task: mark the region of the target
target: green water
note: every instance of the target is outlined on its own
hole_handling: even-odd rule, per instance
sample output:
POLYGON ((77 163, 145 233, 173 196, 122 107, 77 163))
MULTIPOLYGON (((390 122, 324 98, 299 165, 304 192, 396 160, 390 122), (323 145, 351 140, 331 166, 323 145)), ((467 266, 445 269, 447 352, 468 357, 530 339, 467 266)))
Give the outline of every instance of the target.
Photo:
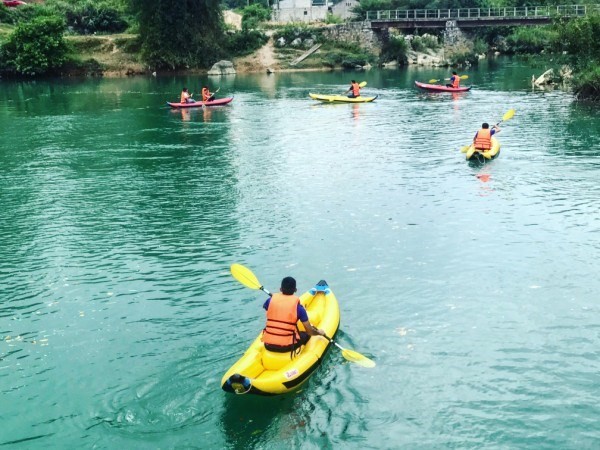
POLYGON ((600 158, 598 106, 575 103, 568 92, 531 90, 530 77, 544 70, 504 59, 467 72, 475 89, 465 95, 430 94, 414 89, 414 81, 446 76, 443 70, 262 74, 208 80, 202 77, 0 82, 0 287, 0 448, 184 449, 467 448, 591 449, 600 447, 599 280, 595 266, 600 257, 600 158), (227 270, 233 261, 249 266, 269 290, 276 290, 282 276, 294 275, 302 292, 321 279, 327 280, 340 301, 342 317, 339 342, 372 358, 378 365, 370 370, 347 363, 335 348, 299 393, 273 398, 234 396, 220 390, 220 378, 263 327, 262 295, 237 284, 227 270), (517 115, 502 125, 500 157, 484 166, 468 165, 458 148, 469 143, 482 121, 496 122, 512 107, 517 115), (164 102, 176 99, 183 84, 195 92, 207 81, 235 100, 227 107, 172 112, 164 102), (358 105, 316 104, 307 92, 343 93, 350 78, 369 81, 362 93, 380 95, 375 103, 358 105))

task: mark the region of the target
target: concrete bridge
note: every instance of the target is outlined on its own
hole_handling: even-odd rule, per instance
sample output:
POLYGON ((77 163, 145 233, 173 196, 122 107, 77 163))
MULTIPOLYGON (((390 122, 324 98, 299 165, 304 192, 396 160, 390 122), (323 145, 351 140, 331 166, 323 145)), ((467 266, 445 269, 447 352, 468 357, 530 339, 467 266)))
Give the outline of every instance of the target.
POLYGON ((552 23, 552 19, 582 17, 592 13, 600 14, 600 4, 590 5, 534 6, 522 7, 468 8, 431 10, 427 9, 407 10, 367 11, 366 25, 375 31, 389 28, 410 29, 433 28, 471 28, 491 26, 526 25, 536 25, 552 23))

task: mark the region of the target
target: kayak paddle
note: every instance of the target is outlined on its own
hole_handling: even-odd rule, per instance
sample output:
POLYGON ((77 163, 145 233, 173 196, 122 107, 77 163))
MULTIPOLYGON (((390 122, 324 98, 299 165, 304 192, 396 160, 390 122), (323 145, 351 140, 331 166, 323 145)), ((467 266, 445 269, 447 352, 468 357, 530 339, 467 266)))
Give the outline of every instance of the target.
MULTIPOLYGON (((232 276, 243 285, 251 289, 257 289, 261 290, 270 296, 271 294, 268 290, 267 291, 251 270, 240 264, 234 263, 230 268, 232 276)), ((355 351, 344 348, 332 339, 327 336, 323 336, 342 351, 342 356, 347 360, 355 363, 364 367, 370 368, 375 367, 375 362, 355 351)))
POLYGON ((371 368, 375 367, 376 363, 370 359, 359 353, 355 351, 344 348, 332 339, 327 336, 322 336, 325 338, 332 344, 339 348, 342 352, 342 356, 347 360, 355 363, 363 367, 367 368, 371 368))
MULTIPOLYGON (((467 75, 462 75, 459 77, 461 80, 465 80, 469 78, 469 76, 467 75)), ((428 81, 430 82, 428 83, 436 83, 442 80, 438 79, 432 79, 428 81)), ((450 78, 446 78, 443 80, 450 80, 450 78)))
MULTIPOLYGON (((504 121, 510 120, 514 116, 516 111, 513 109, 511 109, 505 113, 500 121, 496 123, 496 127, 497 126, 504 121)), ((466 153, 470 147, 470 145, 466 145, 468 146, 464 146, 459 150, 463 153, 466 153)))

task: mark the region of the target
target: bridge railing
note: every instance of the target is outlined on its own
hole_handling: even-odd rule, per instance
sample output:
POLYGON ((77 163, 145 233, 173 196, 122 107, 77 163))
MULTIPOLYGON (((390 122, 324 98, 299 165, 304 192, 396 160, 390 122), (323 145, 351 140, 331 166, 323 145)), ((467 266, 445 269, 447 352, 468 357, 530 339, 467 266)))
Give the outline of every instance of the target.
POLYGON ((559 6, 539 6, 517 7, 473 8, 445 9, 388 10, 382 11, 367 11, 367 20, 374 21, 390 21, 440 19, 475 19, 480 18, 484 19, 489 18, 499 19, 504 18, 536 18, 559 17, 581 17, 593 12, 600 13, 600 5, 563 5, 559 6))

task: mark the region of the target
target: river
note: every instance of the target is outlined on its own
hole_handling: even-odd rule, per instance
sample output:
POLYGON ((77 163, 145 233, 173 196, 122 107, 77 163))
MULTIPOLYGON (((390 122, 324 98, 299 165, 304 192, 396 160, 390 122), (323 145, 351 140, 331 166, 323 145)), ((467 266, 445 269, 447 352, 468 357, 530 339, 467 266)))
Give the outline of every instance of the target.
POLYGON ((517 60, 497 60, 467 72, 473 91, 458 96, 417 91, 413 82, 448 76, 444 69, 377 70, 361 73, 319 72, 242 75, 227 78, 185 77, 26 81, 2 81, 0 88, 0 286, 0 447, 31 449, 65 448, 206 449, 394 449, 471 448, 590 449, 600 447, 599 279, 593 266, 600 258, 600 117, 597 106, 575 102, 569 92, 532 89, 530 76, 544 71, 517 60), (237 360, 264 325, 263 295, 238 284, 228 272, 234 261, 249 266, 269 290, 276 291, 283 276, 293 275, 302 292, 324 278, 336 293, 341 309, 340 343, 373 359, 378 365, 370 370, 347 362, 334 347, 299 393, 276 397, 233 396, 220 390, 220 377, 237 360), (502 124, 500 157, 484 165, 467 164, 459 148, 469 143, 483 121, 495 123, 512 107, 516 116, 502 124), (196 93, 206 81, 235 100, 226 107, 173 111, 164 102, 177 99, 183 85, 196 93), (339 93, 347 89, 350 78, 368 82, 362 93, 380 95, 373 104, 319 104, 308 98, 308 92, 339 93))

